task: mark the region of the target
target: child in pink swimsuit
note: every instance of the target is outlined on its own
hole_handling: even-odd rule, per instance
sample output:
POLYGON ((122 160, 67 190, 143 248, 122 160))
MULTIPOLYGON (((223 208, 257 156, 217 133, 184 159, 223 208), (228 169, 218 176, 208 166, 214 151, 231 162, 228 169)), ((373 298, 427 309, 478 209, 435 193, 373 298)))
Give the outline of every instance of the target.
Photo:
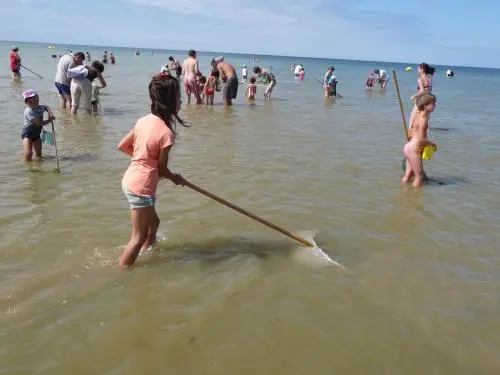
POLYGON ((250 82, 246 89, 245 95, 247 98, 249 102, 253 102, 257 93, 257 90, 256 79, 254 76, 250 78, 250 82))
POLYGON ((437 148, 436 144, 427 139, 428 126, 430 114, 434 111, 436 104, 436 97, 432 94, 428 93, 424 93, 417 98, 417 110, 408 132, 408 141, 404 147, 403 152, 406 159, 406 168, 405 175, 402 179, 402 183, 406 184, 411 182, 413 177, 413 187, 421 187, 425 180, 425 174, 423 166, 422 153, 425 146, 429 146, 437 148))
POLYGON ((219 84, 219 72, 216 68, 214 69, 213 69, 205 85, 204 89, 206 105, 213 105, 215 91, 220 91, 219 84))
POLYGON ((132 234, 127 246, 120 258, 119 263, 121 267, 129 267, 133 265, 140 251, 155 245, 156 241, 156 235, 160 222, 155 210, 156 190, 160 177, 168 179, 177 185, 184 185, 184 180, 181 175, 172 173, 168 167, 169 152, 174 144, 175 135, 174 120, 184 126, 184 122, 177 116, 181 105, 181 93, 178 80, 168 74, 160 74, 152 78, 149 87, 149 94, 151 101, 151 113, 139 119, 134 127, 122 140, 118 145, 118 149, 131 157, 131 162, 122 179, 122 188, 131 208, 132 228, 132 234))

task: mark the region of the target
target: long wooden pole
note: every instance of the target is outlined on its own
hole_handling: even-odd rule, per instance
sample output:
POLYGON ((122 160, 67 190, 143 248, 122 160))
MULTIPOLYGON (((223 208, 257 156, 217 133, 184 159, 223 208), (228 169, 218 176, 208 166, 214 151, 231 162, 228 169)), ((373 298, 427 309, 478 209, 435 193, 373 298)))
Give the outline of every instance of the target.
POLYGON ((399 86, 395 70, 393 70, 393 76, 395 83, 396 90, 400 107, 403 123, 405 139, 407 141, 409 141, 408 130, 407 126, 406 121, 403 104, 400 93, 399 86))
POLYGON ((186 180, 184 185, 216 201, 246 216, 267 226, 304 245, 308 247, 314 247, 313 243, 286 230, 256 215, 242 208, 237 206, 230 202, 193 184, 186 180))

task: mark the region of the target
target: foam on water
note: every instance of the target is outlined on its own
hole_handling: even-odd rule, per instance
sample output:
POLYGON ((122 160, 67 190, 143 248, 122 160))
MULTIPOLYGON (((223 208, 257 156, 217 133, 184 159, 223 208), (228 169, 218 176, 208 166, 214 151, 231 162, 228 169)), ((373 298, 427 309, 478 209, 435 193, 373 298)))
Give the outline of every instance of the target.
POLYGON ((314 247, 299 246, 292 254, 294 260, 307 265, 334 266, 344 269, 345 267, 336 261, 324 250, 317 245, 314 238, 317 233, 313 231, 303 231, 299 232, 299 236, 314 244, 314 247))

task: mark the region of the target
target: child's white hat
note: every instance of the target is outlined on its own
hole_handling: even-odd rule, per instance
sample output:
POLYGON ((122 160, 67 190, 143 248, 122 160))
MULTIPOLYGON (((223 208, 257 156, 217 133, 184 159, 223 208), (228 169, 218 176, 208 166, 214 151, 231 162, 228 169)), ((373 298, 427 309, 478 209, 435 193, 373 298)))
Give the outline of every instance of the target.
POLYGON ((22 93, 24 100, 28 99, 29 98, 34 97, 38 95, 37 92, 31 89, 28 89, 22 93))

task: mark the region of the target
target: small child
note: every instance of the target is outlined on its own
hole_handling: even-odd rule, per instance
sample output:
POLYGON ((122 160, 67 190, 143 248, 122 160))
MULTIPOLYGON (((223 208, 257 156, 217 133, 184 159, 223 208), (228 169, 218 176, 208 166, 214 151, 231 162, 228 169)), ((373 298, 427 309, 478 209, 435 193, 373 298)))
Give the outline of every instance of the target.
POLYGON ((413 177, 413 187, 421 187, 425 180, 425 174, 423 166, 422 156, 423 150, 425 146, 430 146, 437 150, 436 144, 427 139, 427 134, 430 115, 434 110, 436 105, 436 97, 429 93, 423 93, 417 100, 417 111, 408 131, 408 141, 404 147, 403 152, 406 159, 406 168, 405 175, 402 179, 403 184, 409 183, 413 177))
POLYGON ((373 86, 375 81, 375 76, 373 72, 370 72, 365 82, 365 88, 368 89, 372 89, 373 86))
POLYGON ((91 98, 92 112, 96 113, 99 112, 100 102, 99 93, 100 95, 100 89, 104 88, 103 86, 99 85, 99 84, 98 80, 94 80, 92 83, 92 94, 91 98))
POLYGON ((246 82, 247 78, 247 68, 246 64, 244 64, 242 70, 242 77, 245 82, 246 82))
POLYGON ((213 69, 206 83, 203 91, 205 95, 205 99, 206 105, 213 105, 215 91, 220 91, 219 84, 219 77, 220 75, 218 70, 217 69, 213 69))
POLYGON ((24 124, 21 135, 24 154, 24 162, 32 161, 34 152, 36 159, 40 159, 42 155, 42 142, 40 138, 43 126, 44 126, 52 122, 55 118, 52 112, 48 106, 39 104, 39 96, 34 90, 30 89, 23 92, 24 101, 27 107, 24 112, 24 124), (44 111, 49 115, 47 120, 43 120, 44 111))
POLYGON ((207 79, 205 76, 201 75, 198 79, 198 92, 200 93, 201 101, 202 103, 205 99, 205 90, 204 90, 207 80, 207 79))
POLYGON ((131 162, 122 179, 122 189, 128 201, 132 215, 132 233, 129 241, 119 260, 120 267, 126 268, 133 265, 141 249, 145 250, 156 244, 156 236, 160 221, 155 210, 156 192, 160 178, 170 179, 175 185, 184 185, 185 181, 181 175, 172 173, 168 166, 169 154, 174 144, 175 134, 175 123, 185 125, 178 115, 181 105, 181 93, 179 81, 174 77, 168 74, 159 74, 153 77, 149 85, 149 95, 151 102, 151 113, 138 119, 134 127, 121 141, 118 146, 119 150, 131 157, 131 162))
POLYGON ((245 96, 246 96, 249 102, 252 102, 256 99, 255 98, 257 91, 256 79, 253 75, 250 79, 250 83, 247 87, 245 92, 245 96))

